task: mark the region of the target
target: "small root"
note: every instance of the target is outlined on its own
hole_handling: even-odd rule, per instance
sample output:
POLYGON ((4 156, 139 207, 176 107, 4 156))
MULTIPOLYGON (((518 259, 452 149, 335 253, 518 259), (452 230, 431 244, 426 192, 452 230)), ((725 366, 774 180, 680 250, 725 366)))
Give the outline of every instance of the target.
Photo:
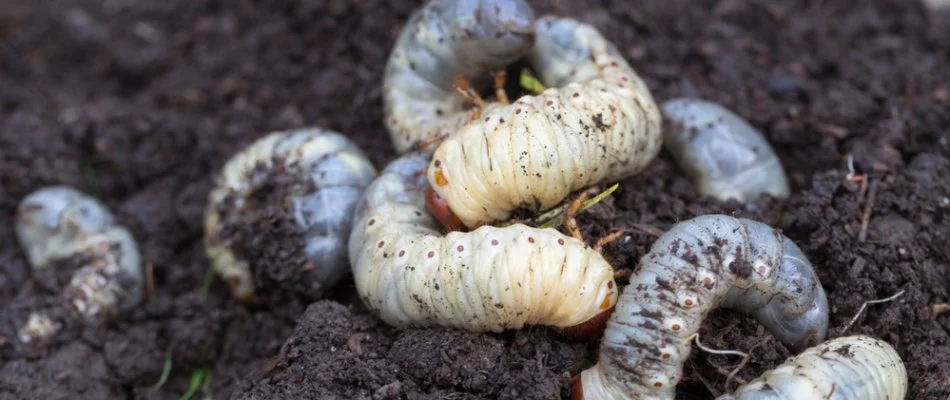
POLYGON ((740 385, 744 385, 748 383, 745 379, 735 376, 741 366, 745 364, 750 357, 745 357, 741 363, 740 361, 740 367, 737 367, 731 371, 726 369, 725 367, 713 364, 716 369, 716 371, 722 375, 726 375, 730 379, 736 381, 740 385))
POLYGON ((702 350, 708 353, 720 355, 734 355, 744 357, 748 357, 748 354, 739 351, 733 350, 720 350, 709 348, 703 345, 700 341, 700 336, 698 332, 694 333, 686 338, 683 343, 685 344, 692 340, 694 341, 697 346, 702 350))
POLYGON ((867 202, 861 218, 861 228, 858 237, 858 242, 863 243, 866 239, 869 221, 875 201, 879 180, 874 180, 870 185, 867 202))
POLYGON ((724 386, 727 391, 730 391, 730 386, 732 381, 735 381, 739 383, 739 385, 744 385, 748 383, 745 380, 736 376, 736 375, 748 362, 751 358, 751 355, 754 350, 760 346, 765 344, 772 340, 772 336, 767 335, 761 340, 752 346, 749 350, 749 355, 742 359, 739 365, 737 365, 733 371, 728 375, 724 386))
POLYGON ((710 393, 712 393, 714 397, 719 397, 722 393, 709 381, 700 373, 698 372, 699 370, 696 365, 692 360, 688 360, 693 371, 693 375, 700 380, 710 393))
POLYGON ((843 335, 853 325, 866 309, 868 305, 875 304, 883 303, 892 301, 904 294, 906 290, 902 290, 897 293, 887 298, 875 300, 871 300, 864 302, 858 311, 847 325, 843 329, 841 333, 843 335))
POLYGON ((735 376, 739 371, 749 360, 749 354, 734 350, 718 350, 704 346, 699 340, 699 332, 689 335, 682 343, 686 343, 692 340, 695 342, 697 347, 701 350, 711 354, 726 355, 737 356, 742 357, 742 360, 737 367, 732 370, 731 372, 720 366, 710 363, 722 374, 727 376, 727 382, 733 379, 741 385, 745 384, 744 380, 735 376))
MULTIPOLYGON (((720 329, 718 335, 716 336, 716 340, 721 342, 725 341, 725 336, 734 330, 741 322, 734 320, 724 327, 725 328, 720 329)), ((760 327, 758 334, 761 334, 762 328, 760 327)))
POLYGON ((742 385, 748 383, 743 379, 735 376, 747 363, 751 356, 751 351, 763 344, 770 338, 768 337, 752 346, 750 353, 746 353, 734 350, 718 350, 707 347, 701 343, 698 331, 688 337, 683 341, 686 343, 694 339, 695 344, 703 351, 711 354, 724 355, 732 355, 742 357, 740 363, 730 371, 721 366, 710 363, 716 368, 719 373, 727 376, 725 387, 728 392, 731 381, 735 381, 742 385))
POLYGON ((866 174, 857 175, 854 167, 853 160, 853 155, 848 154, 847 159, 847 163, 848 173, 846 176, 846 180, 854 182, 860 182, 860 188, 858 194, 857 202, 859 203, 863 200, 868 188, 868 175, 866 174))
POLYGON ((933 304, 932 309, 934 314, 937 315, 948 312, 950 312, 950 303, 936 303, 938 304, 933 304))

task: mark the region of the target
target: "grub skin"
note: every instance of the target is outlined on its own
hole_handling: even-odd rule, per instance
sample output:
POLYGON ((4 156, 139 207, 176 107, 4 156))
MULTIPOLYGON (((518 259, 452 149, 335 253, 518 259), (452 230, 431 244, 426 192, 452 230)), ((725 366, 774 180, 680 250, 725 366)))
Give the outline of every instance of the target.
MULTIPOLYGON (((527 54, 533 45, 534 35, 534 11, 522 0, 432 0, 414 13, 403 27, 387 63, 383 78, 383 99, 385 123, 397 152, 406 153, 431 137, 453 134, 477 113, 486 111, 477 109, 467 110, 464 99, 453 89, 458 75, 478 88, 485 86, 492 71, 502 69, 527 54)), ((498 103, 488 103, 487 109, 498 107, 498 103)))
POLYGON ((217 180, 217 185, 210 194, 204 220, 206 252, 215 271, 228 285, 232 295, 246 303, 253 304, 259 300, 253 275, 255 260, 243 259, 236 249, 247 244, 233 234, 238 225, 248 226, 258 219, 261 206, 252 198, 266 186, 281 185, 287 195, 281 199, 301 234, 297 247, 308 263, 296 269, 313 288, 330 288, 346 275, 348 268, 346 245, 352 225, 352 213, 363 191, 376 175, 376 170, 359 147, 340 133, 319 128, 308 128, 271 133, 257 140, 227 161, 217 180))
POLYGON ((576 398, 597 399, 673 399, 676 386, 683 376, 683 365, 690 355, 691 348, 688 338, 695 334, 710 311, 719 307, 731 308, 753 316, 781 341, 795 348, 803 348, 821 342, 827 333, 829 310, 826 295, 811 265, 798 247, 778 231, 760 222, 721 215, 704 215, 675 225, 654 243, 649 253, 642 257, 638 271, 625 288, 604 333, 598 364, 582 372, 575 388, 576 398))
POLYGON ((362 301, 387 324, 397 327, 420 326, 441 326, 479 332, 519 329, 527 325, 546 325, 563 328, 579 326, 612 309, 618 297, 612 268, 601 255, 578 240, 551 229, 538 229, 519 224, 503 227, 484 226, 471 232, 454 232, 444 235, 436 221, 425 209, 426 177, 418 173, 429 162, 426 154, 410 153, 392 162, 368 189, 358 211, 349 246, 355 282, 362 301))
POLYGON ((680 167, 692 180, 698 192, 703 195, 711 196, 723 201, 734 199, 743 202, 753 201, 764 194, 780 198, 788 197, 790 190, 787 176, 779 158, 763 135, 740 116, 715 103, 691 98, 677 98, 662 102, 661 107, 664 117, 664 144, 668 151, 673 155, 680 167))
POLYGON ((508 219, 515 209, 542 212, 562 202, 571 192, 597 184, 622 180, 643 170, 659 154, 662 144, 660 112, 647 86, 617 50, 593 26, 568 18, 545 16, 536 22, 536 42, 529 59, 548 89, 537 95, 524 96, 509 105, 483 110, 481 118, 466 125, 439 145, 428 168, 429 183, 436 193, 468 228, 508 219))
MULTIPOLYGON (((69 303, 82 321, 93 323, 105 322, 115 318, 118 314, 132 309, 141 302, 143 287, 143 272, 137 243, 128 230, 118 224, 113 214, 99 200, 68 186, 53 186, 37 190, 24 198, 17 209, 15 229, 19 242, 27 254, 30 264, 35 271, 70 264, 62 262, 74 258, 82 261, 58 295, 69 303)), ((57 333, 61 324, 53 319, 43 310, 37 310, 29 316, 28 320, 20 330, 20 339, 24 342, 47 338, 57 333)))
POLYGON ((789 359, 781 365, 765 373, 758 378, 740 387, 733 393, 721 396, 716 400, 793 399, 881 400, 904 400, 908 387, 908 376, 904 364, 894 348, 882 340, 862 335, 855 335, 833 339, 808 349, 800 354, 789 359))

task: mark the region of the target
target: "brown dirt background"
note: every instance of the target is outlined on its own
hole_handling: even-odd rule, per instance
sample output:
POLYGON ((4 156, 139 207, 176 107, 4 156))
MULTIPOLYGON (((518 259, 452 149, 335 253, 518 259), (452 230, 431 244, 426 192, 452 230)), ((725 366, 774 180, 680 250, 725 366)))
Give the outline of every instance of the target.
MULTIPOLYGON (((269 130, 316 125, 351 134, 380 168, 394 155, 381 121, 380 75, 398 30, 419 1, 250 0, 66 0, 51 2, 8 0, 0 8, 0 306, 0 399, 180 398, 196 368, 213 367, 213 378, 202 393, 217 399, 319 398, 400 399, 557 398, 565 394, 569 378, 596 360, 596 343, 572 343, 545 327, 498 334, 475 334, 439 329, 390 330, 364 311, 349 281, 312 306, 300 300, 257 311, 234 304, 219 281, 206 296, 198 292, 208 265, 201 244, 200 219, 212 176, 229 156, 269 130), (153 267, 157 291, 137 310, 111 326, 68 330, 59 340, 41 348, 22 348, 16 342, 11 321, 46 298, 30 283, 27 263, 13 235, 12 216, 17 202, 31 191, 48 184, 69 184, 100 197, 137 236, 145 261, 153 267), (148 391, 161 374, 167 353, 174 360, 171 376, 159 390, 148 391)), ((634 233, 605 250, 617 268, 633 268, 652 241, 651 231, 700 214, 727 213, 768 222, 796 241, 815 264, 832 306, 832 336, 837 336, 865 301, 905 293, 893 302, 870 306, 847 333, 868 333, 894 344, 905 361, 911 377, 910 399, 946 399, 950 394, 950 313, 935 316, 930 305, 950 301, 950 102, 950 18, 905 0, 855 1, 676 0, 604 1, 594 4, 562 0, 535 4, 538 10, 571 15, 596 25, 621 49, 660 100, 681 95, 699 96, 722 103, 764 130, 785 164, 795 193, 785 201, 765 199, 751 207, 699 197, 665 153, 644 174, 624 182, 615 198, 581 219, 590 236, 626 226, 634 233), (876 189, 864 194, 858 184, 847 180, 846 154, 853 154, 855 171, 868 174, 876 189), (867 206, 867 241, 857 240, 867 206)), ((748 380, 791 355, 752 320, 727 311, 716 311, 702 327, 706 345, 753 352, 738 377, 748 380)), ((725 374, 740 360, 694 351, 679 389, 680 398, 707 398, 724 390, 725 374)))

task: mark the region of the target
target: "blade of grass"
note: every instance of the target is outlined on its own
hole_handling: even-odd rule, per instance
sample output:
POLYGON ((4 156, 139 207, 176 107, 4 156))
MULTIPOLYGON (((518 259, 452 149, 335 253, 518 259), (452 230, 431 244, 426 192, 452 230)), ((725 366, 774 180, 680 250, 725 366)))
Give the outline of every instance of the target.
POLYGON ((191 376, 189 386, 187 390, 180 400, 190 400, 197 392, 209 377, 210 375, 210 367, 203 367, 194 371, 191 376))
POLYGON ((214 400, 210 389, 210 385, 212 380, 213 374, 213 370, 209 367, 206 374, 204 381, 201 387, 203 394, 200 400, 214 400))
MULTIPOLYGON (((546 221, 539 226, 539 228, 556 228, 561 226, 564 222, 564 208, 560 207, 543 215, 540 220, 546 221)), ((619 182, 590 199, 584 202, 578 212, 583 212, 601 201, 619 188, 619 182)))
POLYGON ((520 71, 519 82, 520 86, 525 89, 536 94, 542 93, 546 88, 544 84, 534 76, 530 69, 525 68, 520 71))
POLYGON ((170 375, 173 366, 173 362, 171 352, 167 352, 165 358, 163 370, 161 375, 157 383, 153 387, 149 389, 149 395, 159 390, 167 381, 170 375))
POLYGON ((206 273, 202 282, 199 293, 203 298, 210 290, 210 288, 214 280, 215 274, 213 269, 209 267, 206 271, 206 273))

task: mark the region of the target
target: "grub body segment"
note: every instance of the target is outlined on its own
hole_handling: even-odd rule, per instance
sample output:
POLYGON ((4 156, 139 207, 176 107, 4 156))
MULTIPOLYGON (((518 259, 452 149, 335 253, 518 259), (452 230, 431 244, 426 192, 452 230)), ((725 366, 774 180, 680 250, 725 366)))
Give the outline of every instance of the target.
POLYGON ((594 27, 569 18, 547 16, 538 19, 536 26, 536 43, 528 57, 545 83, 554 86, 537 95, 523 96, 511 104, 484 110, 481 118, 465 125, 455 134, 444 140, 435 151, 428 173, 432 187, 464 224, 470 228, 508 218, 513 210, 521 208, 537 212, 553 208, 574 191, 600 183, 622 180, 641 171, 656 157, 662 145, 660 112, 644 82, 606 39, 594 27))
MULTIPOLYGON (((57 267, 70 258, 83 260, 59 295, 66 300, 83 320, 97 323, 106 321, 137 306, 142 298, 143 274, 138 246, 130 231, 118 224, 113 214, 98 200, 73 188, 65 186, 53 186, 37 190, 23 199, 18 207, 15 222, 15 231, 33 269, 38 270, 57 267)), ((60 323, 47 316, 45 311, 37 311, 30 315, 20 332, 20 339, 25 342, 51 336, 58 331, 60 323)))
POLYGON ((715 103, 691 98, 678 98, 664 101, 661 106, 664 117, 664 144, 680 166, 693 181, 699 193, 723 200, 735 199, 744 202, 752 201, 762 195, 769 195, 779 198, 788 197, 790 190, 788 180, 780 160, 772 147, 761 133, 740 116, 715 103))
POLYGON ((306 277, 317 287, 330 287, 344 277, 348 269, 346 246, 352 224, 352 213, 365 188, 376 175, 376 170, 360 148, 340 133, 318 128, 309 128, 271 133, 254 142, 226 162, 209 197, 204 220, 206 252, 217 274, 227 282, 233 295, 245 302, 254 302, 256 298, 252 260, 243 259, 235 249, 244 243, 237 243, 233 233, 243 225, 253 222, 260 214, 261 204, 256 204, 255 194, 275 185, 286 185, 288 195, 282 199, 291 217, 303 235, 303 241, 299 245, 311 266, 306 277))
POLYGON ((411 152, 391 163, 368 189, 356 215, 356 222, 349 244, 355 282, 363 302, 392 326, 443 326, 474 331, 498 331, 521 328, 526 325, 548 325, 565 328, 581 324, 610 309, 616 302, 617 292, 613 279, 613 270, 600 254, 576 240, 551 229, 538 229, 519 224, 503 227, 484 226, 470 232, 453 232, 443 234, 435 220, 425 211, 426 176, 419 173, 427 164, 428 156, 411 152))
POLYGON ((882 340, 862 335, 855 335, 833 339, 808 349, 752 381, 740 387, 733 393, 721 396, 716 400, 764 400, 797 399, 865 400, 903 400, 908 388, 908 376, 905 366, 894 348, 882 340))
MULTIPOLYGON (((502 69, 525 55, 534 43, 534 12, 523 0, 432 0, 412 14, 399 35, 384 72, 383 95, 385 122, 397 152, 405 153, 425 139, 441 134, 452 134, 471 119, 475 111, 467 110, 463 99, 453 89, 456 75, 461 75, 476 88, 484 88, 494 70, 502 69)), ((498 106, 490 103, 489 108, 498 106)))
POLYGON ((658 239, 640 262, 639 270, 625 288, 604 334, 598 364, 582 373, 580 382, 585 398, 612 399, 671 399, 682 376, 683 364, 692 350, 688 338, 698 331, 702 322, 711 310, 720 307, 729 307, 750 314, 762 323, 782 342, 800 348, 820 342, 826 334, 828 321, 828 305, 826 295, 812 268, 797 246, 775 229, 759 222, 722 215, 706 215, 679 223, 658 239))

